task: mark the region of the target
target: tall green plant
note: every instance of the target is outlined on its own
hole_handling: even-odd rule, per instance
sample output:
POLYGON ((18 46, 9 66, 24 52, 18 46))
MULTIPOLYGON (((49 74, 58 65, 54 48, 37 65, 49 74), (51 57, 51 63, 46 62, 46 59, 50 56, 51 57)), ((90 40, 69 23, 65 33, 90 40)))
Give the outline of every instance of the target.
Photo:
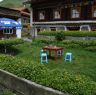
POLYGON ((63 31, 59 32, 58 31, 56 35, 55 36, 55 37, 57 41, 61 41, 65 39, 65 36, 63 31))

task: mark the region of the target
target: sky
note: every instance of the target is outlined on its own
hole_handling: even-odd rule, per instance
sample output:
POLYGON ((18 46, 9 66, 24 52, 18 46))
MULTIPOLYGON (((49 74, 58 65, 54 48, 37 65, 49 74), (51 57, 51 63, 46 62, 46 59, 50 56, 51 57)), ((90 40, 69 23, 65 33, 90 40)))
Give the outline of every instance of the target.
POLYGON ((3 0, 0 0, 1 3, 3 0))

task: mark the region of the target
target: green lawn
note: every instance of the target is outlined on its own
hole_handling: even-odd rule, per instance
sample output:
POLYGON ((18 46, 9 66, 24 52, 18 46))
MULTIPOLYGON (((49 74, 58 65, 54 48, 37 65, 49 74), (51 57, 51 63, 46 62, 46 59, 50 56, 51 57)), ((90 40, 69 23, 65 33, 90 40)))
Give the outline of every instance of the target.
MULTIPOLYGON (((82 48, 65 48, 64 46, 64 56, 66 52, 72 52, 73 58, 72 62, 71 63, 69 62, 64 62, 64 57, 63 55, 63 59, 60 59, 56 60, 48 59, 48 64, 44 63, 45 66, 50 69, 57 69, 57 68, 61 70, 61 71, 65 69, 71 73, 79 74, 84 75, 85 75, 91 78, 95 81, 96 81, 96 52, 92 52, 85 50, 82 48)), ((17 57, 21 58, 29 62, 35 62, 39 64, 41 64, 40 61, 40 48, 41 50, 44 45, 45 47, 45 43, 43 46, 43 44, 35 45, 31 43, 23 43, 25 44, 18 45, 17 44, 16 49, 20 50, 19 51, 16 56, 17 57)))
MULTIPOLYGON (((18 76, 18 77, 22 77, 24 78, 32 81, 45 86, 50 87, 52 88, 66 93, 67 92, 72 94, 73 95, 96 95, 96 56, 95 58, 96 52, 96 41, 65 41, 67 40, 61 41, 54 41, 42 39, 40 40, 37 39, 35 40, 31 43, 27 42, 15 41, 14 42, 12 38, 12 41, 9 41, 9 44, 1 41, 1 46, 3 45, 9 45, 9 47, 7 47, 7 55, 4 54, 0 54, 0 68, 7 71, 12 73, 18 76), (47 45, 53 45, 60 46, 64 47, 64 51, 63 58, 61 59, 56 60, 48 59, 48 63, 41 64, 40 61, 40 51, 42 48, 43 47, 47 45), (72 56, 73 58, 71 64, 70 62, 66 62, 64 61, 64 57, 66 52, 72 52, 72 56), (12 43, 15 42, 15 45, 11 47, 10 44, 14 44, 12 43), (12 54, 10 55, 8 54, 12 54)), ((2 53, 4 53, 4 49, 1 47, 1 49, 2 53)))

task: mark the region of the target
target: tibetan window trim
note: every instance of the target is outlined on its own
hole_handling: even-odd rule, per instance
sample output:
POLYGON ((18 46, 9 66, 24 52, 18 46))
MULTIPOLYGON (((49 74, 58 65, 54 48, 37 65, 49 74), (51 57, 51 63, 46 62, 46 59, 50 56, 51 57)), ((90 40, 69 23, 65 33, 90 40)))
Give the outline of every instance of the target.
POLYGON ((80 18, 80 15, 81 11, 80 7, 74 7, 72 8, 71 9, 71 18, 75 19, 76 18, 80 18))
POLYGON ((38 15, 39 13, 38 17, 39 15, 39 20, 45 20, 45 11, 39 11, 38 15))
POLYGON ((96 18, 96 6, 93 6, 92 9, 92 17, 95 18, 96 18))
POLYGON ((61 19, 61 10, 59 9, 54 9, 53 12, 53 19, 61 19))

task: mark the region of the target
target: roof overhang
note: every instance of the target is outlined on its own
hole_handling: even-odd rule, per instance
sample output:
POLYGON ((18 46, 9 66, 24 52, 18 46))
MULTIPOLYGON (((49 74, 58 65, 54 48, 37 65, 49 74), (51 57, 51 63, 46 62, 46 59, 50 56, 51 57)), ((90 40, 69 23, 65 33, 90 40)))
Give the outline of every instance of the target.
POLYGON ((33 24, 42 24, 40 25, 45 24, 45 25, 48 24, 84 24, 82 23, 87 24, 93 23, 91 24, 96 24, 96 20, 81 20, 79 21, 56 21, 44 22, 33 22, 33 24))

